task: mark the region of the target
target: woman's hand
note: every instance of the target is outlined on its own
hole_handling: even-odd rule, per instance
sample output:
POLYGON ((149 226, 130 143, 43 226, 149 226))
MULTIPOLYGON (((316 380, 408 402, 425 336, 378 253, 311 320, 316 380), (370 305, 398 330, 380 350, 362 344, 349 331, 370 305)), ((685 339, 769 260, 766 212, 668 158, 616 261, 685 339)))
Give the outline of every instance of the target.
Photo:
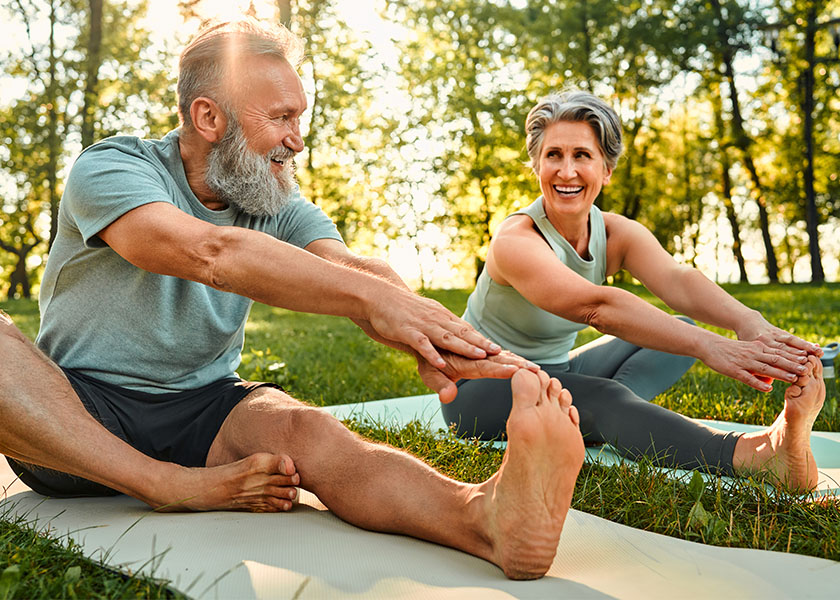
POLYGON ((771 324, 756 311, 754 317, 735 329, 739 340, 750 341, 759 341, 772 348, 785 351, 790 355, 797 356, 806 356, 810 354, 822 357, 823 351, 819 345, 808 342, 771 324))
POLYGON ((708 342, 700 358, 706 365, 720 373, 742 382, 762 392, 772 391, 772 384, 766 378, 776 379, 792 383, 806 370, 807 352, 774 341, 775 345, 768 344, 761 340, 744 341, 734 340, 720 336, 716 336, 708 342))

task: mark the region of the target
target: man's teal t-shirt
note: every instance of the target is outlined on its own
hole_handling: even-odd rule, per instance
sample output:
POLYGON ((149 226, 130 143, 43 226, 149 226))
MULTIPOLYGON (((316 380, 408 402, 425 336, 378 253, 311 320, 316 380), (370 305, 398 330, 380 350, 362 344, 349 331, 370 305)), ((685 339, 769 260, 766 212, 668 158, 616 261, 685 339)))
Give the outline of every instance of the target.
POLYGON ((239 363, 244 339, 244 329, 252 300, 177 277, 149 273, 125 261, 99 238, 97 233, 130 210, 147 203, 166 202, 195 217, 220 226, 237 226, 264 232, 301 249, 317 239, 342 239, 331 220, 317 207, 297 194, 278 216, 256 218, 231 207, 218 211, 209 210, 195 197, 186 180, 178 142, 178 129, 158 141, 126 136, 108 138, 86 149, 77 159, 68 178, 60 206, 58 230, 43 277, 40 295, 41 325, 36 344, 57 364, 113 384, 141 391, 157 393, 194 389, 233 374, 239 363))

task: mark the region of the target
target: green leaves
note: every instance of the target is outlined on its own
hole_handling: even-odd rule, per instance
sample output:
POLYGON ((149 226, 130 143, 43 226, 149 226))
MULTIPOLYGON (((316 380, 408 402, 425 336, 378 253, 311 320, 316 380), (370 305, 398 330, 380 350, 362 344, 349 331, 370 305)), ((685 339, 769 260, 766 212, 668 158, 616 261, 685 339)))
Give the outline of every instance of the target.
POLYGON ((713 543, 726 533, 726 522, 705 508, 702 501, 702 497, 706 488, 704 477, 700 472, 694 470, 690 481, 686 487, 690 497, 694 499, 694 503, 689 511, 687 525, 689 529, 699 533, 704 541, 713 543))

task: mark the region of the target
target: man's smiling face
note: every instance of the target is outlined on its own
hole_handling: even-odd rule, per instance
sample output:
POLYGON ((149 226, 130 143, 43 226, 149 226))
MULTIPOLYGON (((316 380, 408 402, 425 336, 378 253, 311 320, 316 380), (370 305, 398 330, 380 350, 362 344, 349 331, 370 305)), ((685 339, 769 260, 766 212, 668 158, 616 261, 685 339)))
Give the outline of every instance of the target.
POLYGON ((304 148, 300 132, 300 117, 306 108, 306 98, 298 75, 287 61, 271 56, 241 57, 231 71, 225 86, 227 101, 220 103, 228 120, 224 137, 214 145, 208 156, 206 182, 219 199, 255 216, 266 216, 278 213, 289 200, 295 188, 293 157, 304 148))

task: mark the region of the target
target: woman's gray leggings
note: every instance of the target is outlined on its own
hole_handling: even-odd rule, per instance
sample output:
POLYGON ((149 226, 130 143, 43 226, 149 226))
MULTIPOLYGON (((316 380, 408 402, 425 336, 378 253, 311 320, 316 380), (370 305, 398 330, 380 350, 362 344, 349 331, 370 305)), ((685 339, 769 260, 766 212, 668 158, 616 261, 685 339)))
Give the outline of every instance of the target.
MULTIPOLYGON (((581 419, 580 428, 586 444, 609 443, 623 456, 633 459, 646 456, 663 466, 702 470, 712 473, 732 475, 732 459, 736 443, 741 434, 716 430, 648 401, 671 386, 694 364, 694 359, 642 348, 612 336, 602 337, 573 351, 569 362, 557 365, 541 364, 542 369, 560 381, 571 393, 581 419)), ((459 435, 474 436, 484 439, 500 439, 505 432, 506 421, 512 406, 510 381, 497 379, 459 380, 457 397, 451 404, 442 404, 442 413, 447 422, 454 424, 459 435)))

